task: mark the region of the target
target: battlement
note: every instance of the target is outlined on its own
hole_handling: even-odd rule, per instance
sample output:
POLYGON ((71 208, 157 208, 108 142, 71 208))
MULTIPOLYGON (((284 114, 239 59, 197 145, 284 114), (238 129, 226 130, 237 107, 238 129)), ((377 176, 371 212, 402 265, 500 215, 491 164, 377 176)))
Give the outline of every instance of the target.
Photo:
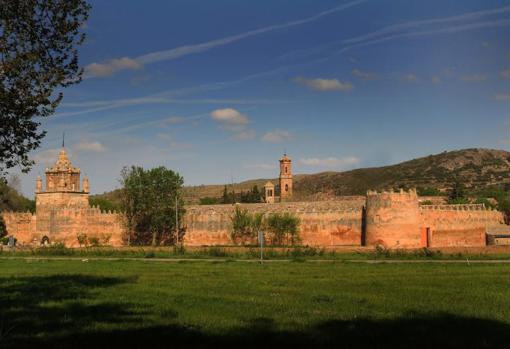
POLYGON ((384 190, 379 192, 374 190, 368 190, 366 196, 369 197, 379 196, 382 197, 411 197, 413 198, 418 196, 416 188, 408 189, 410 190, 405 190, 401 188, 397 190, 396 190, 392 188, 390 189, 384 190))
POLYGON ((450 204, 448 205, 424 205, 420 206, 420 209, 426 211, 436 210, 441 211, 493 211, 493 209, 489 207, 488 209, 484 204, 450 204))

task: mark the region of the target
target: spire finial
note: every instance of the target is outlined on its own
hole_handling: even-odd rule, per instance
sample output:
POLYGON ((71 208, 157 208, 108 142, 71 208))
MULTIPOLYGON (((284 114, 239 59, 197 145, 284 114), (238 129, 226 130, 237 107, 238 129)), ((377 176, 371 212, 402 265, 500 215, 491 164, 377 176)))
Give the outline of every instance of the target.
POLYGON ((62 148, 66 147, 65 146, 65 132, 64 130, 62 137, 62 148))

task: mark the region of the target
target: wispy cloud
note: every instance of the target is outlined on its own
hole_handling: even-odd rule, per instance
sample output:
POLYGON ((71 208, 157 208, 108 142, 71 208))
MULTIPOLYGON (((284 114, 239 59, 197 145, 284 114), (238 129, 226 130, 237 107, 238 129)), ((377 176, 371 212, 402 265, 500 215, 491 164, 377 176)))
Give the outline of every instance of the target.
POLYGON ((269 170, 273 170, 277 168, 278 167, 274 164, 266 163, 256 163, 254 164, 247 164, 243 166, 244 168, 251 169, 269 170))
POLYGON ((82 141, 74 146, 74 147, 77 151, 92 152, 102 152, 106 151, 106 147, 104 145, 97 141, 88 142, 86 141, 82 141))
MULTIPOLYGON (((34 155, 33 159, 36 163, 37 164, 41 164, 47 167, 51 166, 52 165, 57 161, 60 150, 59 148, 50 148, 52 149, 48 149, 40 151, 34 155)), ((68 150, 68 155, 71 155, 69 151, 68 150)))
POLYGON ((336 79, 325 79, 323 78, 309 79, 302 77, 297 77, 293 79, 293 82, 306 86, 314 90, 319 91, 349 91, 353 89, 353 85, 347 81, 343 81, 336 79))
POLYGON ((494 95, 494 99, 500 101, 509 101, 510 99, 510 93, 498 93, 494 95))
POLYGON ((459 78, 463 81, 470 82, 477 82, 486 81, 488 78, 489 77, 485 74, 472 74, 470 75, 464 75, 459 78))
POLYGON ((510 79, 510 69, 505 69, 500 72, 500 77, 503 79, 510 79))
POLYGON ((278 143, 292 140, 294 138, 292 133, 290 131, 284 130, 273 130, 275 131, 270 131, 264 134, 262 138, 263 141, 271 143, 278 143))
POLYGON ((361 160, 359 158, 352 156, 344 157, 340 158, 336 157, 316 158, 303 158, 299 160, 300 163, 307 166, 322 167, 330 167, 341 168, 358 164, 361 160))
POLYGON ((402 80, 409 82, 417 82, 419 80, 417 76, 414 74, 410 73, 402 76, 402 80))
POLYGON ((357 0, 346 3, 304 19, 292 21, 281 24, 272 25, 254 30, 201 43, 182 46, 176 48, 148 53, 134 58, 125 57, 121 59, 115 59, 102 63, 93 63, 85 67, 89 77, 99 77, 111 75, 116 72, 127 69, 138 69, 143 65, 164 61, 173 60, 188 55, 207 51, 211 49, 229 44, 246 38, 278 30, 285 29, 313 22, 318 20, 323 17, 349 8, 366 2, 368 0, 357 0), (132 62, 137 62, 138 66, 132 62))
POLYGON ((378 77, 377 74, 372 73, 364 71, 362 71, 358 69, 355 69, 351 71, 353 75, 364 80, 373 80, 377 78, 378 77))

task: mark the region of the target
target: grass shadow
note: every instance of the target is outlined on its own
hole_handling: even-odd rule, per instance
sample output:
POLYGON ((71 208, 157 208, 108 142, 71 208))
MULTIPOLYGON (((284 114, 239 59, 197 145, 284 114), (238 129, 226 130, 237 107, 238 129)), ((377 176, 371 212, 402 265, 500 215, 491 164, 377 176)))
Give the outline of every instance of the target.
MULTIPOLYGON (((68 275, 10 278, 0 279, 0 348, 100 348, 104 347, 141 348, 262 348, 266 347, 289 348, 485 348, 508 348, 510 341, 510 325, 499 321, 443 314, 431 314, 411 313, 404 317, 393 319, 373 319, 367 318, 344 320, 332 320, 293 330, 282 330, 273 318, 259 317, 245 321, 239 327, 217 332, 182 325, 154 326, 143 321, 144 313, 134 312, 130 303, 97 303, 94 299, 98 290, 133 282, 133 279, 80 275, 68 275), (113 324, 116 330, 104 329, 113 324)), ((171 309, 165 309, 165 316, 176 319, 179 315, 171 309)), ((318 298, 317 302, 328 302, 327 298, 318 298)))

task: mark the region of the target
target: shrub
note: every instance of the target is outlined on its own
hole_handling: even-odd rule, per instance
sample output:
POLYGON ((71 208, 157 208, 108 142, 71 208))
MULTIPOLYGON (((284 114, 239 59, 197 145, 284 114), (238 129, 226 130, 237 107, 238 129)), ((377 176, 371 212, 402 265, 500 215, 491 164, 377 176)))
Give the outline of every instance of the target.
POLYGON ((108 245, 110 241, 112 235, 107 233, 102 235, 102 241, 104 245, 108 245))
POLYGON ((240 207, 236 206, 233 216, 231 218, 232 223, 231 238, 234 243, 240 243, 245 244, 246 240, 251 241, 255 236, 256 232, 254 229, 254 224, 256 224, 254 216, 249 213, 247 209, 241 209, 240 207))
POLYGON ((94 247, 96 247, 100 246, 99 239, 98 237, 93 237, 89 238, 90 245, 94 247))
POLYGON ((298 236, 299 226, 300 222, 298 217, 295 216, 290 213, 278 214, 280 213, 273 213, 268 216, 265 222, 266 228, 270 234, 270 238, 272 243, 278 245, 282 245, 286 243, 293 245, 299 241, 299 234, 298 236))
POLYGON ((88 242, 87 234, 81 233, 77 235, 77 239, 80 246, 80 247, 85 246, 87 246, 88 242))
POLYGON ((212 197, 202 197, 204 198, 200 198, 200 200, 199 204, 202 205, 214 205, 222 203, 220 202, 222 201, 218 198, 212 197))
POLYGON ((45 247, 41 247, 36 249, 34 252, 37 255, 62 256, 73 255, 75 250, 67 248, 63 243, 55 243, 55 244, 45 247))

